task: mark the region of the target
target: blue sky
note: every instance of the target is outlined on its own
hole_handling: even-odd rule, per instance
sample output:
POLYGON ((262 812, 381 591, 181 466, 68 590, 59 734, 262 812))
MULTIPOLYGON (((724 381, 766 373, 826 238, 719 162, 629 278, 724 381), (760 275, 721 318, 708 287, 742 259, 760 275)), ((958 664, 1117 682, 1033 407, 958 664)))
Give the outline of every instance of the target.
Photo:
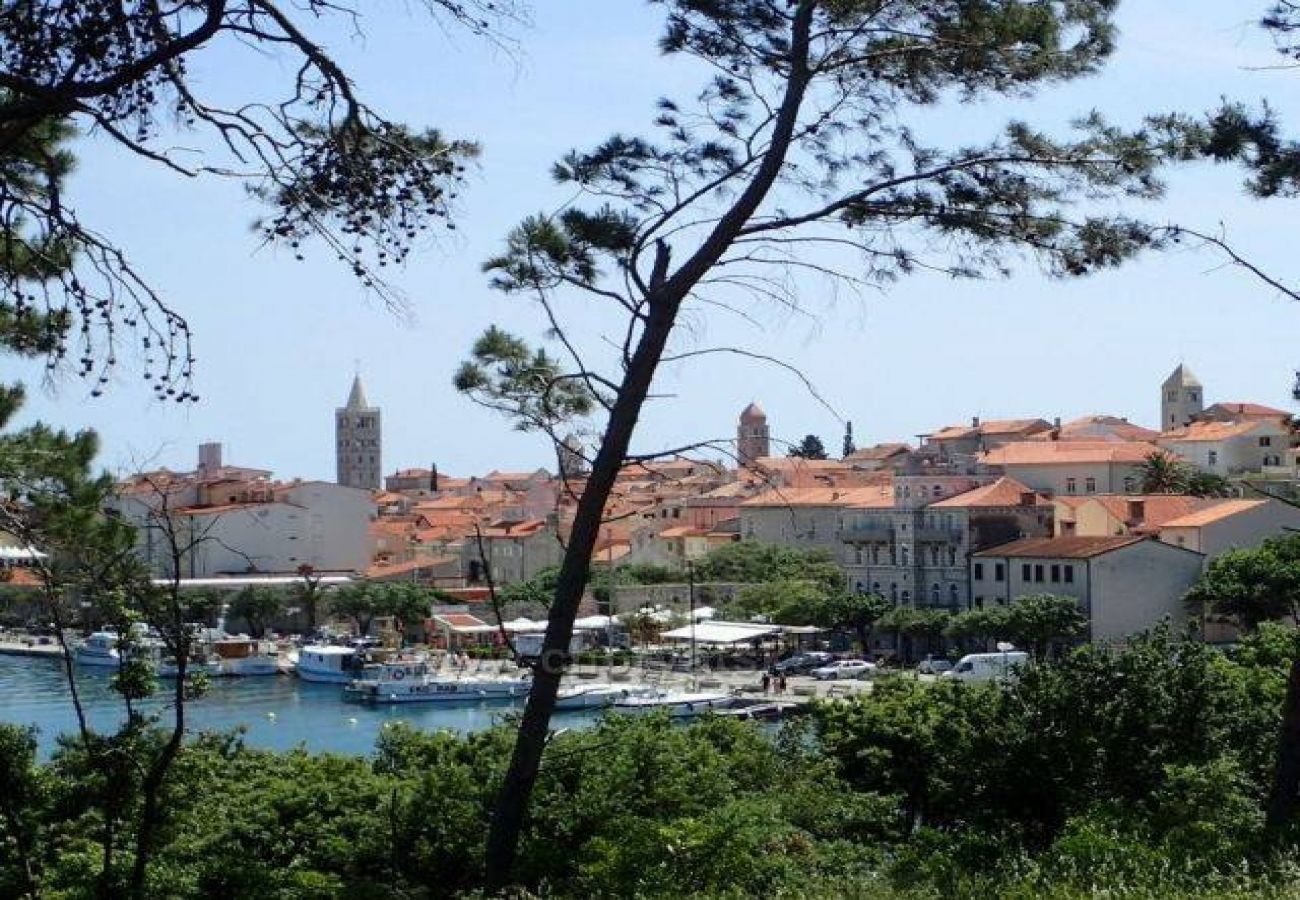
MULTIPOLYGON (((492 322, 538 337, 543 323, 527 302, 493 294, 478 268, 518 218, 569 198, 549 183, 548 166, 567 149, 588 146, 615 131, 646 132, 657 96, 691 92, 699 72, 656 54, 659 10, 632 0, 535 0, 532 27, 518 30, 518 54, 493 52, 472 36, 447 33, 396 3, 367 3, 364 40, 331 32, 331 47, 372 104, 393 118, 482 141, 483 157, 466 192, 455 238, 427 249, 395 279, 410 300, 410 320, 386 312, 322 251, 296 263, 289 254, 259 249, 249 225, 258 212, 235 183, 183 180, 91 138, 83 142, 71 191, 84 219, 119 239, 140 269, 195 326, 200 404, 183 408, 155 403, 128 360, 107 396, 93 400, 74 378, 40 386, 40 368, 6 360, 6 377, 27 380, 31 397, 22 418, 100 431, 109 467, 191 466, 200 440, 223 440, 232 462, 274 469, 279 475, 333 478, 333 408, 344 401, 357 360, 370 398, 385 410, 385 471, 436 461, 444 472, 459 474, 553 464, 549 447, 454 393, 449 378, 476 335, 492 322)), ((758 326, 711 314, 691 317, 680 347, 734 344, 798 364, 841 417, 852 419, 859 444, 904 438, 973 416, 1073 416, 1099 411, 1154 425, 1160 381, 1181 359, 1202 377, 1210 400, 1251 400, 1288 408, 1300 308, 1207 253, 1182 251, 1144 259, 1120 271, 1073 282, 1051 281, 1028 269, 1008 281, 956 282, 934 276, 915 277, 881 293, 833 297, 813 282, 803 292, 808 318, 763 311, 758 326)), ((942 110, 929 131, 958 143, 979 141, 1009 113, 1054 124, 1096 107, 1120 123, 1135 123, 1145 112, 1209 109, 1223 96, 1252 101, 1267 97, 1300 131, 1300 73, 1276 70, 1267 39, 1250 26, 1265 2, 1127 0, 1120 6, 1121 48, 1103 75, 1042 94, 1032 101, 942 110)), ((752 399, 764 405, 776 436, 791 440, 814 431, 836 448, 843 424, 787 373, 751 361, 717 358, 666 368, 636 441, 645 450, 731 435, 737 412, 752 399)), ((1256 202, 1243 197, 1235 173, 1196 166, 1172 177, 1169 198, 1147 215, 1226 234, 1272 272, 1295 280, 1294 201, 1256 202)), ((216 92, 255 90, 271 72, 288 77, 287 64, 221 49, 196 62, 197 75, 216 92)))

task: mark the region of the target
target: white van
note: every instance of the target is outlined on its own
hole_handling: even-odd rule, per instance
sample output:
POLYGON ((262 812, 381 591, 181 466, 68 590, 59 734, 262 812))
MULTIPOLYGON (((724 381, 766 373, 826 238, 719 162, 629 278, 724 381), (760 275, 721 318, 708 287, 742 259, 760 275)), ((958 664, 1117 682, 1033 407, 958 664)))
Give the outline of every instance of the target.
POLYGON ((969 654, 961 658, 954 667, 941 674, 941 678, 975 682, 1003 679, 1013 675, 1014 667, 1027 665, 1029 658, 1028 652, 1020 651, 969 654))

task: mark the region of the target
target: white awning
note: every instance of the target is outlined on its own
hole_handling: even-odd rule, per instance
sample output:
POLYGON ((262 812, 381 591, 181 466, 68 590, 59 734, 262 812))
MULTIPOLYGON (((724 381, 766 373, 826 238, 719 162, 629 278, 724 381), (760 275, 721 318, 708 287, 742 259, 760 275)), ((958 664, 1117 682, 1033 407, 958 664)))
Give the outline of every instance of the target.
POLYGON ((663 632, 661 638, 671 640, 692 640, 692 635, 697 643, 720 644, 731 644, 747 642, 779 634, 782 629, 778 626, 748 623, 708 621, 663 632))
POLYGON ((31 548, 12 546, 0 546, 0 561, 27 561, 47 558, 47 554, 31 548))
POLYGON ((582 617, 575 620, 574 625, 575 630, 584 631, 601 631, 606 630, 610 627, 612 620, 611 616, 601 615, 591 615, 593 616, 582 617))
POLYGON ((502 627, 508 632, 517 633, 544 632, 547 626, 547 622, 528 619, 527 617, 520 617, 512 620, 504 622, 502 627))
MULTIPOLYGON (((252 586, 266 586, 270 587, 287 586, 304 583, 304 578, 300 576, 278 575, 250 575, 242 576, 199 578, 184 578, 179 580, 179 589, 218 588, 229 588, 234 589, 252 586)), ((353 578, 346 575, 327 575, 312 579, 322 586, 334 586, 353 582, 353 578)), ((170 586, 172 582, 168 579, 152 579, 154 586, 170 586)))

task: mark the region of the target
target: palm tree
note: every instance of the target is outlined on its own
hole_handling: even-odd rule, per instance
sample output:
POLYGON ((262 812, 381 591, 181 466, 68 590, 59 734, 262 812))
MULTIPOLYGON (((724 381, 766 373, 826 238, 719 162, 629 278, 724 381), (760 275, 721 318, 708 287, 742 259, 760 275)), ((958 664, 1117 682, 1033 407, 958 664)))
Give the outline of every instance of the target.
POLYGON ((1187 463, 1163 451, 1155 451, 1148 455, 1138 467, 1138 474, 1140 478, 1141 492, 1147 494, 1180 494, 1186 492, 1194 473, 1187 463))

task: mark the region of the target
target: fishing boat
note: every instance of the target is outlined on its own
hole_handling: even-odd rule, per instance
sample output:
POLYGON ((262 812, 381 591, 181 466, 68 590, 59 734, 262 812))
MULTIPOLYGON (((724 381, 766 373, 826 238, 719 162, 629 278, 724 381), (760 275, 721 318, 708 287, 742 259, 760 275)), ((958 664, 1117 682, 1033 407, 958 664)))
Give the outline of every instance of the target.
POLYGON ((444 675, 431 673, 427 662, 421 659, 396 659, 365 667, 362 677, 352 680, 345 690, 345 697, 362 702, 378 703, 437 702, 511 702, 528 694, 530 682, 526 677, 497 677, 477 675, 444 675))
POLYGON ((696 716, 712 710, 722 709, 732 705, 733 699, 729 694, 712 692, 694 692, 660 691, 648 696, 633 696, 615 701, 611 708, 616 713, 642 715, 664 710, 673 718, 686 718, 696 716))
POLYGON ((562 688, 558 692, 555 707, 556 711, 580 710, 606 708, 623 699, 652 696, 657 693, 657 689, 644 685, 581 684, 562 688))
POLYGON ((348 684, 357 678, 361 668, 362 656, 359 648, 321 644, 305 646, 300 649, 295 667, 296 674, 305 681, 325 683, 348 684))

